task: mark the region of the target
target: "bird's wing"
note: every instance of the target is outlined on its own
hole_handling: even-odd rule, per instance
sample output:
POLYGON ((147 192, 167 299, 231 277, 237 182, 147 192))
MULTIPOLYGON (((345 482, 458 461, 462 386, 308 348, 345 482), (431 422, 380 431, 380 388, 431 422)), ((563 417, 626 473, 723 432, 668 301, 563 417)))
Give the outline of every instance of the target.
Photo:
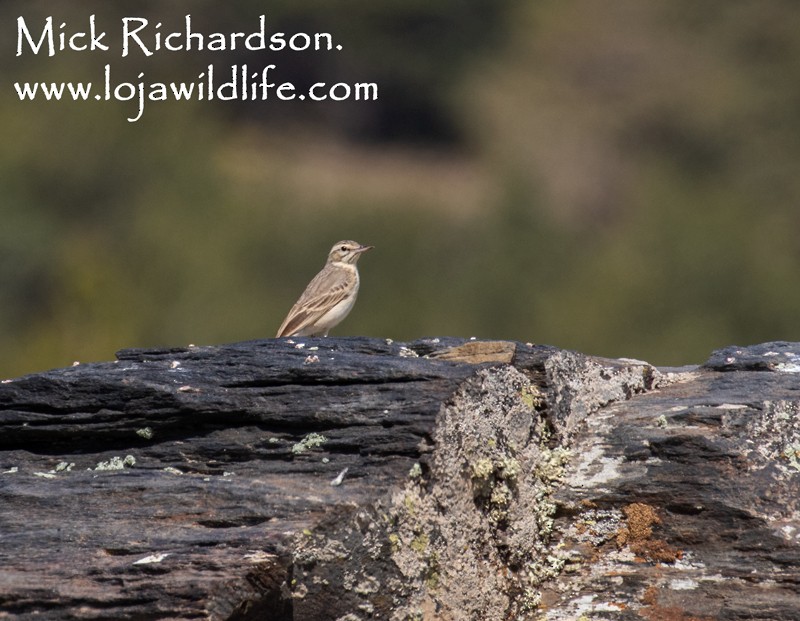
POLYGON ((339 303, 354 293, 353 281, 357 278, 351 270, 338 269, 333 273, 323 270, 310 282, 306 289, 290 311, 279 329, 276 337, 291 336, 313 324, 339 303))

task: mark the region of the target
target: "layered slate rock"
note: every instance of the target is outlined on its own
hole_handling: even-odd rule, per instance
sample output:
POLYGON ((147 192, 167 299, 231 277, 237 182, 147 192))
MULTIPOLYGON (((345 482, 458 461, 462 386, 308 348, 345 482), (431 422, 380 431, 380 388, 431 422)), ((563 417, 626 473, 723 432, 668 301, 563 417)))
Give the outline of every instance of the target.
POLYGON ((580 619, 795 619, 800 605, 800 520, 798 510, 800 463, 800 344, 779 343, 717 351, 705 366, 662 371, 640 361, 599 359, 553 348, 520 343, 430 339, 404 344, 376 339, 306 339, 257 341, 223 346, 121 351, 116 362, 79 365, 0 383, 0 618, 73 619, 580 619))

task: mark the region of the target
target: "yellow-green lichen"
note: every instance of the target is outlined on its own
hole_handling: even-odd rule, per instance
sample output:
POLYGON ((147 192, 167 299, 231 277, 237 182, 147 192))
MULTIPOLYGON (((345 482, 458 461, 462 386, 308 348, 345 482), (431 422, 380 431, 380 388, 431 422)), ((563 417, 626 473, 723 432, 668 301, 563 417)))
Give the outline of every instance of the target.
POLYGON ((501 461, 500 468, 500 476, 507 481, 515 481, 521 472, 521 467, 519 461, 512 457, 506 457, 501 461))
POLYGON ((122 470, 127 466, 134 466, 137 460, 131 455, 126 455, 124 459, 118 456, 114 456, 109 461, 99 462, 93 470, 100 471, 122 470))
POLYGON ((312 432, 304 437, 301 441, 293 445, 291 450, 293 454, 300 454, 308 450, 322 445, 327 441, 326 437, 316 432, 312 432))
POLYGON ((150 427, 144 427, 136 430, 136 434, 141 437, 148 440, 152 439, 154 435, 153 429, 150 427))
POLYGON ((494 465, 491 459, 485 458, 481 458, 471 465, 473 476, 472 478, 486 480, 494 473, 494 465))
POLYGON ((410 517, 414 517, 415 513, 415 500, 409 492, 404 495, 403 502, 404 506, 410 517))
POLYGON ((798 459, 800 456, 800 443, 795 443, 791 444, 788 444, 784 447, 782 455, 788 462, 790 467, 796 470, 800 471, 800 462, 798 459))
POLYGON ((535 474, 544 482, 548 483, 560 481, 563 477, 565 466, 569 460, 571 454, 569 449, 560 446, 552 449, 544 448, 543 449, 535 468, 535 474))
POLYGON ((418 554, 423 555, 427 550, 430 543, 429 536, 425 533, 420 533, 412 540, 409 547, 418 554))
POLYGON ((528 614, 533 612, 538 608, 541 601, 541 593, 537 590, 527 587, 526 587, 522 593, 519 605, 520 607, 520 612, 528 614))
POLYGON ((425 584, 428 590, 435 591, 439 586, 440 581, 440 577, 439 573, 434 571, 429 574, 425 580, 425 584))
POLYGON ((504 484, 499 484, 493 488, 492 493, 490 498, 490 502, 497 507, 506 508, 510 503, 513 497, 510 489, 504 484))
POLYGON ((531 386, 527 386, 520 390, 520 400, 530 409, 534 409, 541 406, 543 402, 543 397, 535 387, 531 386))

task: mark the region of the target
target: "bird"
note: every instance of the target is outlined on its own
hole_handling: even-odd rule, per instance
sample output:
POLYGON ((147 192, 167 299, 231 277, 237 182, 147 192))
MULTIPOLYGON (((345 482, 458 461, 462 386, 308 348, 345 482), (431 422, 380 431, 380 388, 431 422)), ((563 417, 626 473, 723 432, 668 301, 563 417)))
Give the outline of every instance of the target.
POLYGON ((298 336, 327 336, 330 330, 341 322, 352 309, 356 300, 360 282, 356 263, 363 253, 374 248, 351 240, 343 240, 334 244, 329 253, 324 267, 310 282, 300 297, 291 309, 277 332, 276 338, 298 336))

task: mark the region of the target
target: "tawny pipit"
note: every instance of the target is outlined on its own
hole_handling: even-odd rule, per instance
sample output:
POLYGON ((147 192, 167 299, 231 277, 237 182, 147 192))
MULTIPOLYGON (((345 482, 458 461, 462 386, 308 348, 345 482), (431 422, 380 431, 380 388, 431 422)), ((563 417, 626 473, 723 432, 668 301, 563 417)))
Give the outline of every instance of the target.
POLYGON ((356 300, 359 287, 359 276, 356 263, 363 252, 370 250, 374 246, 364 246, 354 241, 346 240, 338 242, 332 247, 324 267, 313 279, 290 311, 277 333, 276 337, 295 336, 327 336, 329 331, 343 320, 351 310, 356 300))

